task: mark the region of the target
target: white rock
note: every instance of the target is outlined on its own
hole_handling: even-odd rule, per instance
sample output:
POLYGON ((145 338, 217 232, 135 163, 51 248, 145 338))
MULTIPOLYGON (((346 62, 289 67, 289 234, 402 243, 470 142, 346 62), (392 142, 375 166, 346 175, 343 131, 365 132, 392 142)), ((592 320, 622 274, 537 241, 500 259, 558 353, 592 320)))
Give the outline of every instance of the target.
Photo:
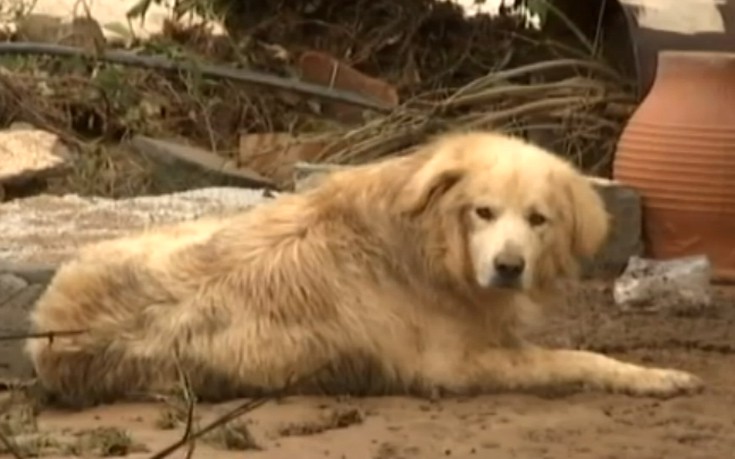
POLYGON ((64 167, 70 158, 69 150, 54 134, 38 129, 21 125, 14 125, 8 130, 0 131, 0 182, 12 182, 26 179, 36 175, 48 173, 64 167))
POLYGON ((712 304, 713 292, 711 283, 712 267, 709 259, 705 254, 664 260, 653 260, 635 256, 631 258, 624 272, 614 283, 613 296, 616 303, 623 311, 639 311, 650 312, 666 309, 679 311, 695 311, 708 307, 712 304))

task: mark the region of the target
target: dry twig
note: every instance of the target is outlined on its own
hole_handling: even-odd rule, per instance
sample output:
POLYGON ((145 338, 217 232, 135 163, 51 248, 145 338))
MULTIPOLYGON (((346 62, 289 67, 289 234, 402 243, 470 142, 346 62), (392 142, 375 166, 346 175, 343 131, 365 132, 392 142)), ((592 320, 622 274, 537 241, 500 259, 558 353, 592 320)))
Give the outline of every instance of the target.
POLYGON ((389 155, 401 154, 422 141, 428 136, 450 129, 491 129, 517 132, 534 127, 564 132, 565 142, 573 151, 562 151, 579 163, 598 170, 600 162, 609 158, 608 149, 615 147, 605 142, 604 138, 615 138, 617 132, 624 124, 625 110, 607 110, 612 106, 634 106, 636 100, 623 89, 620 77, 613 71, 597 62, 578 59, 560 59, 555 61, 541 62, 489 74, 464 85, 442 99, 434 100, 435 94, 415 98, 405 103, 393 112, 355 129, 346 130, 340 135, 333 133, 325 134, 323 138, 333 138, 318 160, 336 164, 356 164, 374 160, 389 155), (567 69, 563 72, 578 75, 539 83, 513 83, 514 79, 528 80, 530 75, 552 69, 567 69), (583 150, 592 154, 577 154, 583 150))
POLYGON ((32 333, 22 333, 7 335, 0 335, 0 341, 9 341, 31 339, 47 339, 52 343, 55 337, 72 336, 89 332, 85 329, 83 330, 68 330, 44 332, 32 333))
POLYGON ((227 423, 261 406, 273 398, 264 396, 249 400, 243 403, 219 418, 213 421, 204 427, 182 438, 149 457, 149 459, 162 459, 168 456, 186 444, 192 442, 218 427, 227 423))
POLYGON ((269 401, 280 397, 295 386, 304 382, 313 377, 329 365, 327 364, 319 368, 315 371, 289 381, 280 389, 271 394, 258 397, 248 400, 239 405, 195 432, 189 434, 149 457, 149 459, 162 459, 168 456, 189 442, 192 442, 215 429, 228 423, 256 409, 269 401))
POLYGON ((188 444, 186 459, 190 459, 192 456, 196 446, 196 441, 191 435, 193 430, 194 416, 196 401, 194 393, 191 387, 190 380, 187 373, 183 369, 180 362, 180 359, 177 354, 175 361, 176 366, 179 376, 185 401, 187 405, 187 409, 185 429, 181 439, 181 441, 188 444))

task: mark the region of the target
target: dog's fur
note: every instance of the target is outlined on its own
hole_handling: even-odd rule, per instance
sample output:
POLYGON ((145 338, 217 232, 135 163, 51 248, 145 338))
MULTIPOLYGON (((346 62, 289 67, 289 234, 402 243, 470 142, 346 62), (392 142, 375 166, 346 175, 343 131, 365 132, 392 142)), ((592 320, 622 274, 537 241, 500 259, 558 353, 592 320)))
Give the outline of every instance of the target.
POLYGON ((438 391, 459 394, 481 391, 549 389, 572 385, 633 394, 666 396, 698 390, 702 384, 696 376, 675 370, 642 367, 587 351, 543 349, 525 342, 519 332, 561 278, 575 275, 578 257, 591 257, 605 241, 610 221, 602 202, 588 181, 566 161, 523 140, 493 133, 473 132, 441 135, 415 153, 337 172, 309 191, 288 195, 235 216, 206 219, 150 230, 142 234, 91 245, 61 268, 31 314, 34 332, 85 329, 88 333, 48 340, 30 339, 26 345, 41 384, 70 403, 107 402, 130 392, 165 390, 178 382, 183 368, 196 395, 210 400, 247 395, 280 388, 296 378, 313 374, 313 378, 293 389, 301 392, 368 394, 402 393, 434 394, 438 391), (496 261, 525 262, 525 269, 514 282, 497 275, 496 261))

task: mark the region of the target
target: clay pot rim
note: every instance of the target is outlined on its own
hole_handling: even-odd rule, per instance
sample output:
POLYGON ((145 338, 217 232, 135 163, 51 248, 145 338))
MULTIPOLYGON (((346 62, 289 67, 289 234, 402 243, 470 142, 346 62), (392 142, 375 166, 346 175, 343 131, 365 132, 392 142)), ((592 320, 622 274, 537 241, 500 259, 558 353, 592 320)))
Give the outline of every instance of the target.
MULTIPOLYGON (((682 78, 707 81, 722 78, 726 75, 731 75, 735 69, 735 52, 691 50, 666 50, 658 52, 657 63, 657 75, 652 84, 652 91, 654 86, 662 84, 665 79, 672 78, 678 80, 682 78)), ((716 85, 707 84, 697 90, 718 90, 716 85)))
POLYGON ((706 60, 715 59, 735 59, 735 52, 721 51, 690 50, 689 50, 662 50, 658 52, 659 58, 665 58, 674 57, 692 59, 702 59, 706 60))

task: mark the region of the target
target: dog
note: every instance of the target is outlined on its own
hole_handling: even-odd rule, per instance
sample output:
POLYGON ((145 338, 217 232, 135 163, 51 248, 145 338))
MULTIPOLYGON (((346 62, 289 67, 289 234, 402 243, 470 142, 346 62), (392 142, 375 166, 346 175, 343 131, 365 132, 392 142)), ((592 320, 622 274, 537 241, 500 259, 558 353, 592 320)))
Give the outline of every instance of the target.
POLYGON ((129 394, 170 390, 187 374, 190 390, 201 400, 219 400, 278 391, 306 394, 406 395, 469 394, 509 391, 555 390, 562 387, 661 397, 697 392, 704 384, 696 375, 674 369, 644 367, 585 350, 549 349, 527 342, 522 331, 540 315, 560 280, 577 276, 579 260, 593 256, 608 238, 610 218, 599 195, 578 169, 560 157, 521 138, 493 132, 471 131, 439 135, 408 154, 330 173, 315 188, 283 196, 238 214, 157 227, 134 235, 86 246, 59 270, 31 313, 32 328, 35 333, 83 329, 78 335, 28 340, 26 347, 41 386, 68 404, 79 406, 115 401, 129 394))

